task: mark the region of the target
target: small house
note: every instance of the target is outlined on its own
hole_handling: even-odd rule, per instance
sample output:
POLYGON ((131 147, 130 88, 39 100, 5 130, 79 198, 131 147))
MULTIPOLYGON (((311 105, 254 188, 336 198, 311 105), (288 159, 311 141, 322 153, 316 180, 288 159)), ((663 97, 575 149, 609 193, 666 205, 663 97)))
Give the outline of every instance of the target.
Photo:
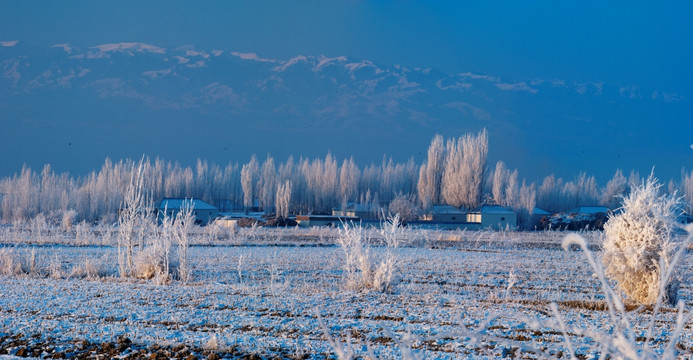
POLYGON ((349 203, 346 208, 336 208, 332 210, 332 216, 338 216, 355 217, 362 220, 371 221, 375 221, 380 219, 381 208, 374 204, 359 204, 349 203))
POLYGON ((429 213, 425 214, 423 217, 423 221, 429 221, 437 223, 464 223, 468 222, 467 216, 467 212, 457 207, 450 205, 434 205, 429 213))
POLYGON ((496 229, 517 228, 517 214, 513 211, 499 205, 483 205, 483 206, 467 214, 467 220, 469 223, 480 224, 481 229, 496 229))
POLYGON ((449 205, 434 205, 431 211, 422 217, 422 221, 419 221, 412 225, 428 227, 433 226, 443 229, 466 229, 470 230, 515 228, 517 225, 517 215, 512 211, 500 206, 485 205, 472 211, 468 211, 449 205))
POLYGON ((158 207, 158 219, 161 223, 165 215, 169 217, 173 217, 177 215, 184 206, 190 206, 195 217, 195 223, 199 225, 206 225, 218 217, 219 213, 218 209, 214 206, 200 199, 194 198, 163 198, 158 207))
POLYGON ((530 226, 529 230, 542 229, 543 227, 542 223, 542 219, 543 219, 552 215, 551 213, 540 208, 536 207, 534 207, 532 212, 530 215, 530 226))
POLYGON ((357 223, 361 220, 357 217, 347 216, 323 215, 296 215, 296 221, 299 227, 314 227, 318 226, 339 227, 343 223, 348 223, 350 222, 357 223))

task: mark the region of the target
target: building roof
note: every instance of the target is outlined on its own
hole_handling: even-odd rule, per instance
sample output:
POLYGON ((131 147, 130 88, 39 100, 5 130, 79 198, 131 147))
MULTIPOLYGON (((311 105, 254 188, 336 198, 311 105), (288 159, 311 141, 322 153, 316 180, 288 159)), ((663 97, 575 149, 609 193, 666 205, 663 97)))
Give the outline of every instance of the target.
POLYGON ((358 203, 356 204, 352 202, 350 202, 345 209, 340 208, 342 207, 337 207, 333 208, 333 211, 345 211, 366 212, 377 212, 381 209, 379 205, 373 204, 366 204, 358 203))
POLYGON ((437 214, 465 214, 467 213, 463 210, 454 206, 450 205, 434 205, 432 209, 432 213, 437 214))
POLYGON ((552 214, 540 208, 536 207, 534 207, 532 213, 534 215, 550 215, 552 214))
POLYGON ((167 208, 170 209, 179 209, 183 206, 184 202, 188 202, 192 201, 192 208, 195 210, 218 210, 217 208, 210 204, 200 199, 194 198, 164 198, 160 203, 158 208, 161 209, 167 208))
POLYGON ((581 206, 583 207, 578 207, 571 210, 570 213, 585 214, 596 214, 603 213, 605 214, 609 212, 609 208, 600 206, 581 206))
POLYGON ((361 220, 357 217, 349 216, 326 215, 316 215, 310 214, 308 215, 296 215, 296 220, 313 220, 336 221, 356 221, 361 220))
MULTIPOLYGON (((514 212, 502 206, 498 205, 484 205, 480 208, 480 212, 483 214, 514 214, 514 212)), ((479 211, 478 209, 477 211, 473 211, 478 213, 479 211)))

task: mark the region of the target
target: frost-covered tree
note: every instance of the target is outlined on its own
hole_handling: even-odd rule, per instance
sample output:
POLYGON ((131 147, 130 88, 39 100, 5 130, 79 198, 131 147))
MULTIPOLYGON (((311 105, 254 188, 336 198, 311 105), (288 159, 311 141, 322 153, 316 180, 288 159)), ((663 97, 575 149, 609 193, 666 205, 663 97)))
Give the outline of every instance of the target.
POLYGON ((598 187, 595 178, 592 176, 587 176, 586 172, 581 172, 574 180, 566 183, 563 187, 561 194, 563 198, 563 203, 562 210, 565 211, 581 206, 593 206, 599 203, 599 198, 598 187))
POLYGON ((462 138, 462 143, 464 158, 462 175, 464 183, 468 184, 462 204, 465 208, 475 208, 479 206, 481 202, 487 156, 488 152, 488 135, 485 128, 480 133, 475 136, 468 134, 462 138))
POLYGON ((517 214, 517 223, 520 229, 527 230, 531 230, 531 219, 536 203, 536 191, 535 184, 526 185, 525 180, 523 180, 519 193, 518 200, 512 207, 517 214))
POLYGON ((257 180, 259 177, 259 166, 256 159, 255 155, 252 155, 249 163, 243 165, 241 172, 241 185, 243 190, 244 198, 244 205, 246 208, 246 210, 253 207, 257 194, 257 180))
POLYGON ((481 202, 488 145, 488 137, 485 129, 475 136, 468 134, 456 140, 452 139, 448 140, 446 147, 445 159, 441 185, 441 193, 445 203, 458 207, 462 206, 469 209, 478 207, 481 202))
POLYGON ((135 246, 142 242, 137 238, 142 234, 141 230, 144 225, 149 212, 147 208, 148 199, 146 191, 144 187, 144 175, 146 163, 143 158, 139 163, 137 170, 131 173, 130 181, 126 189, 124 198, 122 203, 118 220, 118 249, 119 269, 121 277, 129 277, 135 275, 134 259, 135 253, 135 246))
POLYGON ((630 187, 636 187, 640 185, 644 180, 640 175, 638 171, 634 170, 631 170, 631 173, 630 173, 628 182, 630 187))
POLYGON ((508 174, 507 178, 505 194, 505 201, 500 205, 512 207, 513 204, 519 203, 520 193, 520 187, 519 174, 517 168, 508 174))
POLYGON ((620 202, 620 198, 625 194, 628 188, 627 180, 620 169, 616 171, 613 177, 606 185, 602 192, 600 199, 600 204, 609 208, 614 209, 619 206, 620 202))
POLYGON ((259 198, 260 205, 266 213, 272 211, 276 194, 276 180, 277 174, 273 159, 269 154, 262 166, 261 175, 258 179, 257 189, 259 190, 258 198, 259 198))
POLYGON ((402 223, 405 224, 409 222, 418 220, 419 216, 421 215, 422 211, 416 204, 415 198, 413 194, 408 194, 398 193, 395 197, 390 203, 388 208, 389 212, 392 216, 398 216, 402 223))
POLYGON ((280 183, 277 187, 275 205, 276 203, 276 216, 286 219, 289 215, 291 200, 292 186, 291 181, 287 180, 283 183, 280 183))
POLYGON ((445 149, 442 135, 436 135, 433 139, 428 149, 427 156, 427 161, 422 164, 420 168, 418 183, 417 187, 420 200, 424 209, 428 209, 435 204, 440 203, 441 197, 441 181, 445 157, 445 149))
POLYGON ((673 225, 680 200, 673 195, 660 195, 661 185, 652 174, 648 180, 632 188, 630 194, 623 199, 622 212, 611 217, 604 226, 605 236, 603 247, 603 259, 606 275, 617 282, 619 290, 635 302, 646 305, 654 304, 660 295, 672 305, 676 304, 678 281, 676 277, 670 278, 663 277, 665 270, 671 263, 676 246, 676 241, 673 235, 673 225))
POLYGON ((685 171, 682 171, 681 192, 688 207, 687 211, 689 215, 693 215, 693 171, 687 174, 685 171))
POLYGON ((355 196, 358 189, 360 173, 358 167, 354 162, 353 157, 348 160, 344 160, 339 171, 339 185, 340 199, 343 209, 346 205, 355 196))
POLYGON ((493 180, 491 188, 492 194, 493 199, 496 204, 502 205, 505 201, 505 189, 507 182, 508 172, 505 168, 505 164, 501 161, 498 161, 495 168, 493 175, 493 180))
POLYGON ((538 190, 537 199, 537 206, 549 212, 558 212, 563 210, 563 206, 561 204, 561 191, 563 179, 559 178, 558 181, 553 174, 545 177, 541 185, 538 190))

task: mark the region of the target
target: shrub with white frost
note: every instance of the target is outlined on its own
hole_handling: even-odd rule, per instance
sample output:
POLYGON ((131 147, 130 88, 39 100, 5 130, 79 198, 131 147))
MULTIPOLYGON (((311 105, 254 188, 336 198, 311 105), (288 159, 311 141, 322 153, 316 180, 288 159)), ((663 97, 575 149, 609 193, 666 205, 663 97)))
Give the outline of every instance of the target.
POLYGON ((379 257, 371 250, 370 243, 372 239, 368 230, 363 228, 360 224, 344 223, 337 241, 345 254, 345 262, 344 266, 347 288, 351 290, 371 290, 386 293, 391 291, 394 284, 397 259, 396 251, 399 245, 401 233, 401 223, 398 215, 388 219, 381 231, 385 247, 383 254, 379 257))
POLYGON ((618 283, 618 289, 631 300, 644 305, 656 304, 660 291, 664 291, 662 299, 672 305, 676 304, 677 287, 678 281, 675 272, 673 277, 662 277, 670 263, 676 246, 673 234, 673 224, 676 217, 675 211, 680 200, 672 195, 659 195, 661 184, 651 175, 646 182, 632 188, 630 194, 623 199, 622 212, 612 216, 604 226, 605 236, 603 247, 603 259, 606 275, 618 283))

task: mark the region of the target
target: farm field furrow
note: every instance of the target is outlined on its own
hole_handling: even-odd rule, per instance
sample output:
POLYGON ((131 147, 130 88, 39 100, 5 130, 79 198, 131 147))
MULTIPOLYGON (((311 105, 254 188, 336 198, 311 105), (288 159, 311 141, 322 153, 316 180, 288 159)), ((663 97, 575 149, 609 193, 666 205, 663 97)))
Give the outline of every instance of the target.
MULTIPOLYGON (((563 334, 557 329, 533 329, 527 324, 532 318, 547 319, 553 316, 549 304, 556 302, 563 320, 571 326, 607 331, 610 325, 599 284, 581 252, 538 247, 514 249, 490 245, 441 247, 424 245, 396 249, 396 275, 391 293, 348 290, 345 285, 343 250, 335 246, 238 245, 232 246, 193 246, 188 250, 194 279, 186 284, 176 281, 166 285, 156 285, 149 281, 117 278, 117 248, 110 246, 24 246, 14 248, 21 255, 33 250, 37 259, 59 265, 65 275, 59 278, 24 275, 0 277, 0 334, 7 338, 20 335, 51 342, 56 346, 84 341, 95 344, 115 343, 124 337, 143 348, 184 346, 227 354, 256 354, 264 356, 324 358, 338 347, 349 349, 359 356, 374 355, 379 358, 401 357, 410 351, 422 358, 458 359, 507 356, 520 353, 530 358, 544 357, 528 350, 535 349, 555 357, 565 350, 563 334), (110 276, 91 279, 69 275, 69 270, 86 259, 96 259, 110 276)), ((657 318, 655 334, 664 339, 676 321, 676 312, 666 308, 657 318)), ((576 352, 591 356, 591 339, 576 334, 569 334, 576 352)), ((645 332, 649 309, 641 309, 629 315, 638 332, 645 332)), ((678 344, 684 354, 693 348, 690 325, 678 344)), ((680 291, 680 298, 691 303, 691 289, 686 281, 680 291)), ((386 248, 374 246, 369 250, 377 255, 386 248)), ((16 354, 20 346, 0 350, 16 354)), ((691 270, 688 265, 683 275, 690 280, 691 270)))

